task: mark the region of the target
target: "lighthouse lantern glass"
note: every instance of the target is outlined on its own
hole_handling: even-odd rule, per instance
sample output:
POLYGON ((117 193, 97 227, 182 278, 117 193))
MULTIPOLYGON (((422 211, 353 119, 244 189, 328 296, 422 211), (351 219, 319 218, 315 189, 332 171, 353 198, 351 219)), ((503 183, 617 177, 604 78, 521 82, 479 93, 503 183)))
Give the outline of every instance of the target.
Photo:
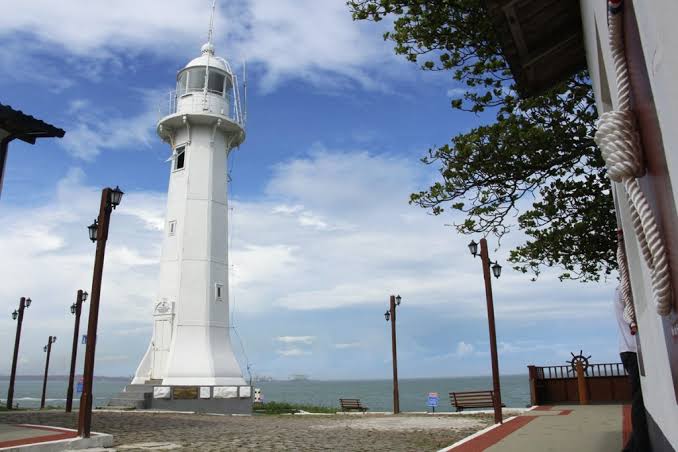
POLYGON ((186 93, 187 91, 187 80, 188 76, 187 72, 182 72, 179 76, 179 78, 177 84, 177 95, 182 95, 186 93))
POLYGON ((210 69, 209 73, 208 88, 209 91, 217 94, 222 95, 224 90, 225 75, 215 70, 210 69))
POLYGON ((196 68, 192 68, 188 70, 188 91, 202 91, 204 87, 205 79, 205 67, 198 67, 196 68))

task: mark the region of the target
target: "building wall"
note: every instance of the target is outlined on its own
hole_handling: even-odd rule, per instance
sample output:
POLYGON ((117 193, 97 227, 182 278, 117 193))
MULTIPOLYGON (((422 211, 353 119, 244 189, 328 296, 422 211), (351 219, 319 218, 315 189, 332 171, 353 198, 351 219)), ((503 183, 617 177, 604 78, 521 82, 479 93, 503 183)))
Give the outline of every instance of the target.
MULTIPOLYGON (((640 182, 660 223, 670 251, 670 259, 673 269, 678 269, 678 218, 676 211, 678 175, 678 87, 675 82, 678 56, 674 49, 678 46, 678 34, 675 20, 678 16, 678 3, 673 0, 656 0, 652 2, 627 2, 625 24, 630 70, 634 87, 634 110, 638 116, 648 173, 640 182)), ((639 342, 642 359, 642 384, 646 408, 668 441, 674 448, 678 448, 678 336, 672 334, 670 329, 678 324, 675 312, 668 318, 659 317, 653 305, 650 274, 642 259, 631 225, 627 196, 622 186, 612 184, 618 219, 623 228, 639 329, 639 342)), ((586 0, 581 2, 587 58, 599 112, 608 111, 618 104, 614 69, 607 37, 607 14, 605 1, 586 0)), ((678 289, 678 272, 673 270, 674 292, 678 289)))

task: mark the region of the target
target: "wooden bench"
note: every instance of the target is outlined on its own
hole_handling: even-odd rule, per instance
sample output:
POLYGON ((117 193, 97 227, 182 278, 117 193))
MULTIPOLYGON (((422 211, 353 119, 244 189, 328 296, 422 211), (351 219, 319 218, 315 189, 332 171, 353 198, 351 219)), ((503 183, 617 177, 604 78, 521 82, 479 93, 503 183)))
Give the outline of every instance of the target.
POLYGON ((369 409, 362 405, 359 399, 347 399, 341 398, 340 403, 342 411, 359 410, 364 413, 369 409))
MULTIPOLYGON (((494 393, 491 389, 486 391, 453 392, 449 394, 451 404, 455 407, 457 412, 462 411, 468 408, 493 408, 494 393)), ((503 403, 501 407, 506 407, 503 403)))

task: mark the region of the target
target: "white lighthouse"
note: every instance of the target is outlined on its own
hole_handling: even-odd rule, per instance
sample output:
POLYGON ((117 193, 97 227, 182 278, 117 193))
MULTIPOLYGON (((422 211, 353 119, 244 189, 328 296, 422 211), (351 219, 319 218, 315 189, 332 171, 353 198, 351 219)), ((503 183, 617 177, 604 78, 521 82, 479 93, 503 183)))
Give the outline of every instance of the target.
POLYGON ((149 347, 136 372, 132 386, 154 385, 153 408, 161 401, 220 398, 249 398, 250 394, 232 350, 229 331, 227 197, 227 157, 229 152, 245 140, 244 118, 241 110, 237 79, 226 60, 215 55, 211 37, 201 50, 201 55, 188 63, 177 75, 176 91, 170 95, 166 114, 157 123, 157 133, 171 148, 166 217, 162 247, 159 282, 153 317, 153 336, 149 347), (183 387, 182 397, 174 395, 175 387, 183 387))

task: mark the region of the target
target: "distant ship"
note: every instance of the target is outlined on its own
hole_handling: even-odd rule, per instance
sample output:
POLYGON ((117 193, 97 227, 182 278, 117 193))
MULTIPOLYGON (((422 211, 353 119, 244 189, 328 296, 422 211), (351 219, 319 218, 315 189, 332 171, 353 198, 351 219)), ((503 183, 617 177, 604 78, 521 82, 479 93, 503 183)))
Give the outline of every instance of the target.
POLYGON ((305 381, 309 380, 309 379, 308 375, 302 374, 292 374, 294 375, 290 375, 289 380, 296 381, 305 381))
POLYGON ((258 382, 269 382, 275 380, 272 378, 273 377, 261 375, 263 376, 255 376, 253 377, 253 381, 258 382))

